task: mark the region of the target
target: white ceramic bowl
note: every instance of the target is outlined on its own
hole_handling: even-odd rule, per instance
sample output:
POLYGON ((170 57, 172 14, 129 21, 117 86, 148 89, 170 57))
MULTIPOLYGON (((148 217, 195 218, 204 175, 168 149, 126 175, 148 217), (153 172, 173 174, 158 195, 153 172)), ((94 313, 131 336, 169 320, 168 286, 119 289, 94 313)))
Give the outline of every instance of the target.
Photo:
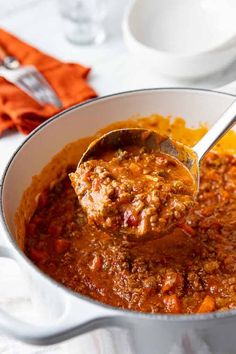
POLYGON ((38 312, 43 310, 54 319, 51 324, 34 325, 26 323, 24 319, 15 319, 0 308, 0 330, 24 341, 43 345, 59 342, 72 337, 76 337, 68 354, 169 354, 177 353, 182 354, 193 353, 235 354, 236 340, 235 332, 236 320, 236 310, 198 315, 156 315, 126 311, 102 304, 87 297, 73 292, 51 279, 37 268, 23 253, 19 248, 15 240, 14 216, 24 191, 31 183, 33 176, 39 173, 42 169, 67 143, 92 134, 103 127, 118 120, 126 119, 135 114, 146 116, 156 112, 164 115, 181 116, 185 118, 188 126, 197 127, 200 121, 207 122, 210 127, 235 98, 231 95, 204 90, 184 89, 150 89, 117 94, 101 98, 76 106, 61 113, 43 124, 32 133, 17 150, 11 159, 5 171, 1 190, 0 213, 0 232, 1 238, 5 243, 5 247, 0 246, 0 257, 9 257, 16 261, 27 278, 33 291, 33 299, 37 306, 38 312))
POLYGON ((134 55, 134 59, 143 61, 155 74, 155 71, 163 74, 181 79, 187 79, 206 76, 222 69, 231 63, 236 57, 236 0, 136 0, 131 3, 124 20, 123 29, 125 42, 130 50, 134 55))

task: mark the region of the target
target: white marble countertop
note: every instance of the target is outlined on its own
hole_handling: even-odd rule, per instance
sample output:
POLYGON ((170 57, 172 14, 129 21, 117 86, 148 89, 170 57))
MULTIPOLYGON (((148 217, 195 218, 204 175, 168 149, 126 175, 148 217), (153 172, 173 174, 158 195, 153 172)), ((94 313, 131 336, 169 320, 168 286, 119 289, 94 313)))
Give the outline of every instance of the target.
MULTIPOLYGON (((105 43, 99 46, 90 47, 73 45, 65 39, 57 7, 56 0, 9 0, 1 3, 0 12, 0 26, 8 30, 42 50, 65 61, 75 61, 93 68, 89 80, 91 84, 97 91, 99 95, 139 88, 169 86, 189 86, 211 88, 221 86, 236 79, 236 62, 223 72, 201 81, 189 82, 177 82, 161 76, 154 75, 139 62, 130 56, 123 42, 121 32, 118 28, 121 17, 112 19, 113 34, 109 29, 109 35, 105 43)), ((27 286, 21 276, 20 271, 13 262, 0 258, 0 306, 14 313, 29 319, 33 318, 27 286)), ((4 336, 0 336, 0 353, 12 354, 61 353, 68 353, 65 344, 46 348, 41 348, 25 345, 4 336)), ((22 135, 15 133, 6 133, 0 139, 0 180, 8 160, 14 151, 24 139, 22 135)), ((127 1, 108 0, 116 5, 121 7, 114 12, 120 14, 127 1)))

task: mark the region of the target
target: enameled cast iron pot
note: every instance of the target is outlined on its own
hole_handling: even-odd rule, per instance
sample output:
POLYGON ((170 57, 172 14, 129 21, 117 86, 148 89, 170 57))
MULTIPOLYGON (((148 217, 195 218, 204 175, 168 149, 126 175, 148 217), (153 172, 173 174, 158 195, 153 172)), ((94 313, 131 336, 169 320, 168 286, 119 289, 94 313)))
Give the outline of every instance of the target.
POLYGON ((13 219, 24 190, 30 185, 32 176, 38 174, 54 155, 62 149, 67 143, 92 134, 101 128, 115 121, 126 119, 137 113, 143 116, 158 113, 165 115, 180 116, 186 119, 188 126, 198 127, 200 121, 206 122, 211 126, 217 118, 234 99, 232 95, 212 91, 189 89, 151 89, 122 93, 100 98, 74 107, 60 114, 43 124, 31 134, 15 153, 11 159, 4 173, 1 190, 1 207, 0 234, 5 246, 0 248, 0 256, 13 258, 19 265, 29 280, 33 292, 46 311, 53 316, 53 321, 48 324, 36 326, 14 318, 2 310, 0 312, 0 330, 26 342, 37 344, 50 344, 62 341, 77 336, 78 344, 72 346, 78 350, 69 353, 81 353, 78 348, 85 348, 83 353, 96 354, 153 354, 198 353, 231 354, 236 353, 236 310, 198 315, 154 315, 125 311, 105 305, 69 290, 54 281, 40 271, 23 253, 19 248, 14 238, 15 232, 13 219), (93 345, 93 335, 100 339, 93 345), (86 337, 80 335, 90 332, 86 337))

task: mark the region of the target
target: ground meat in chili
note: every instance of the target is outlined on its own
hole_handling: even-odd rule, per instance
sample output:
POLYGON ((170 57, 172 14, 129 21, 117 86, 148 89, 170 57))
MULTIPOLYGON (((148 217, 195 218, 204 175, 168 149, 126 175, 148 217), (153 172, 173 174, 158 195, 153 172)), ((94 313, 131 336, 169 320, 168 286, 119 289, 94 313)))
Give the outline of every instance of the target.
POLYGON ((39 268, 61 283, 75 291, 111 305, 137 311, 157 313, 198 313, 236 308, 236 157, 228 154, 209 153, 202 163, 200 190, 196 204, 190 212, 186 222, 179 225, 164 238, 146 241, 134 242, 125 236, 115 238, 112 232, 102 231, 93 225, 89 225, 68 178, 58 182, 51 190, 45 190, 39 199, 39 204, 27 227, 25 252, 39 268))
POLYGON ((186 167, 176 159, 169 155, 142 147, 134 146, 128 146, 128 147, 112 151, 107 151, 100 156, 99 159, 87 161, 78 166, 76 172, 70 174, 70 178, 81 205, 87 215, 88 222, 102 228, 125 233, 131 234, 138 238, 151 233, 152 237, 160 235, 174 225, 187 214, 193 203, 195 192, 195 184, 192 176, 186 167))

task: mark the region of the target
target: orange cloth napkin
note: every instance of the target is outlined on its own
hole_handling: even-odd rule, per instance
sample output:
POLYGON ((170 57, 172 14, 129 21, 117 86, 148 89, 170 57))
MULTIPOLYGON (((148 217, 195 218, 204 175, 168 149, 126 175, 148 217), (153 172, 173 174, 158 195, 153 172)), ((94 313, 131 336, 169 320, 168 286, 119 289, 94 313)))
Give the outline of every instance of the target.
MULTIPOLYGON (((35 66, 44 76, 54 89, 62 102, 64 109, 69 107, 77 103, 96 97, 96 92, 87 84, 86 79, 90 69, 79 64, 69 63, 64 63, 50 56, 45 54, 8 33, 0 28, 0 44, 10 55, 14 56, 24 65, 30 64, 35 66)), ((48 118, 59 112, 59 109, 51 105, 46 105, 42 106, 14 85, 5 80, 4 78, 0 77, 0 134, 4 131, 10 128, 15 128, 20 132, 27 134, 48 118)))

